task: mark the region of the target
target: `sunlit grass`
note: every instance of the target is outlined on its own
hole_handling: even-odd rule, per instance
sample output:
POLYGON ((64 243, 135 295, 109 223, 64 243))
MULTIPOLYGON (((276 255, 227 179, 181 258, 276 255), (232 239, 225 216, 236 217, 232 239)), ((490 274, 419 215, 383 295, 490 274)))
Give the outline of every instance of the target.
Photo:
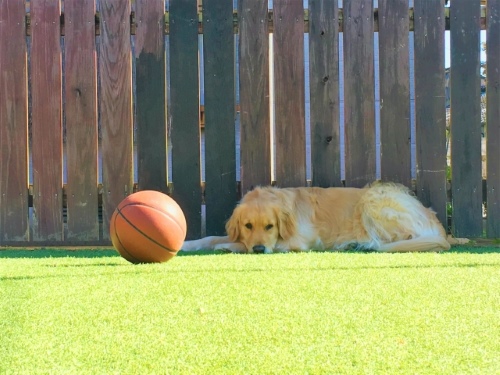
POLYGON ((463 248, 459 251, 437 254, 313 253, 265 255, 239 255, 225 254, 186 256, 182 253, 165 264, 131 265, 110 250, 78 251, 45 250, 29 251, 0 251, 0 373, 139 374, 303 374, 491 374, 500 372, 500 254, 497 249, 463 248))

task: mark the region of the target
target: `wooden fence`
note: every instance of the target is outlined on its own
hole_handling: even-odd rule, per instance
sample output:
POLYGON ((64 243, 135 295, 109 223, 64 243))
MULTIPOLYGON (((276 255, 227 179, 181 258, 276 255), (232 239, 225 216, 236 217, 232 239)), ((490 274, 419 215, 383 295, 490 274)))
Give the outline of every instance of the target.
POLYGON ((410 185, 424 204, 431 207, 456 236, 500 237, 500 0, 488 0, 485 8, 478 0, 453 0, 450 8, 444 8, 442 0, 420 0, 410 9, 407 0, 379 0, 375 10, 372 0, 344 0, 342 8, 333 0, 310 0, 306 10, 301 0, 275 0, 271 12, 266 1, 238 0, 238 10, 233 10, 233 0, 204 0, 200 10, 195 0, 171 0, 166 12, 165 0, 100 0, 98 10, 94 1, 64 0, 64 13, 58 0, 32 0, 28 13, 24 1, 0 0, 0 245, 109 244, 108 221, 118 203, 135 189, 155 189, 171 194, 183 208, 188 221, 190 239, 201 235, 202 205, 206 206, 206 234, 220 234, 241 193, 257 185, 302 186, 361 186, 376 179, 374 34, 378 31, 379 43, 381 178, 410 185), (483 182, 481 165, 479 29, 487 29, 487 179, 483 182), (444 29, 451 32, 451 180, 447 180, 447 141, 444 69, 444 29), (310 130, 311 181, 306 181, 304 32, 309 34, 310 130), (409 38, 414 40, 416 179, 412 179, 411 162, 409 38), (205 182, 201 181, 199 60, 198 34, 203 33, 205 182), (339 87, 344 82, 344 155, 341 159, 339 87), (274 74, 270 75, 269 35, 273 40, 274 74), (240 122, 239 142, 235 141, 235 117, 238 111, 240 122), (235 33, 239 44, 239 64, 235 64, 235 33), (235 74, 239 74, 239 93, 235 93, 235 74), (343 58, 343 77, 339 76, 339 58, 343 58), (271 82, 274 86, 274 102, 269 101, 271 82), (237 151, 241 178, 236 180, 237 151), (341 160, 345 160, 345 179, 341 175, 341 160), (339 56, 339 40, 343 41, 343 56, 339 56), (272 110, 275 121, 274 131, 270 126, 272 110), (270 178, 275 164, 275 182, 270 178))

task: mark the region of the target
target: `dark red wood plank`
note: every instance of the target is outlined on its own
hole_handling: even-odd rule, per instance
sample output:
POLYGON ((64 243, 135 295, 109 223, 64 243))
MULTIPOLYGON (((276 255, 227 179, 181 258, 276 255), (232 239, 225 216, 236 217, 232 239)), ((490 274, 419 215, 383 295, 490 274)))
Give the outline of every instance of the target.
POLYGON ((345 180, 346 186, 355 187, 361 187, 376 179, 375 129, 374 88, 374 35, 373 2, 369 0, 344 0, 344 23, 343 36, 344 58, 344 105, 345 137, 345 180))
POLYGON ((67 240, 95 241, 99 239, 97 174, 98 138, 97 115, 97 93, 95 23, 95 1, 65 0, 65 107, 66 129, 67 181, 67 223, 68 227, 67 240))
POLYGON ((304 186, 306 182, 305 108, 304 55, 304 45, 303 8, 302 1, 292 0, 274 0, 273 6, 274 28, 273 38, 274 50, 275 117, 276 169, 276 181, 278 186, 304 186))
POLYGON ((336 1, 326 0, 309 0, 309 57, 311 148, 312 185, 322 187, 341 186, 340 144, 339 83, 338 34, 338 7, 336 1))
POLYGON ((487 224, 487 236, 491 238, 500 238, 500 130, 500 0, 488 0, 487 5, 487 115, 487 224))
POLYGON ((401 183, 409 187, 411 186, 411 143, 409 65, 409 35, 408 0, 379 0, 378 16, 379 24, 379 58, 380 80, 380 126, 381 148, 381 180, 401 183))
POLYGON ((27 50, 25 38, 25 11, 23 2, 15 2, 7 0, 0 0, 0 116, 0 245, 5 241, 27 241, 29 236, 28 221, 28 135, 27 50))
POLYGON ((451 86, 451 156, 452 178, 452 230, 454 235, 458 237, 477 237, 483 235, 482 214, 482 183, 481 160, 481 131, 480 108, 480 62, 479 58, 480 26, 480 0, 453 0, 453 4, 450 10, 451 74, 450 78, 451 86))
POLYGON ((138 163, 138 186, 141 191, 147 189, 167 192, 167 153, 166 130, 166 78, 164 26, 165 0, 136 0, 136 43, 135 48, 136 70, 136 102, 137 124, 136 128, 138 163))
POLYGON ((172 147, 172 161, 173 197, 183 209, 188 225, 188 238, 198 238, 201 234, 201 209, 202 197, 201 192, 199 102, 198 49, 198 26, 197 5, 195 1, 189 0, 175 0, 170 3, 170 88, 171 92, 170 123, 172 147))
POLYGON ((269 96, 269 54, 268 5, 266 1, 238 0, 239 48, 240 108, 241 138, 241 189, 243 193, 259 185, 265 186, 271 183, 270 111, 269 96))
POLYGON ((63 240, 62 193, 62 79, 61 64, 60 29, 60 0, 32 0, 31 5, 32 42, 31 61, 32 113, 33 124, 32 132, 33 200, 33 237, 34 241, 63 240))
POLYGON ((101 30, 100 55, 99 63, 101 88, 100 95, 100 110, 101 116, 102 138, 103 230, 104 239, 109 239, 109 221, 117 205, 128 195, 133 192, 132 107, 132 69, 131 65, 130 16, 131 9, 129 0, 100 0, 101 30))
POLYGON ((441 0, 432 0, 428 1, 416 1, 414 9, 414 37, 415 59, 415 105, 416 127, 417 195, 419 199, 425 206, 433 208, 442 224, 447 228, 447 217, 446 206, 447 202, 446 181, 446 122, 445 99, 444 50, 444 35, 445 29, 444 8, 441 0))
POLYGON ((225 223, 230 216, 237 201, 236 168, 235 123, 235 82, 234 78, 235 64, 233 22, 232 18, 233 10, 233 0, 204 0, 203 4, 204 50, 205 94, 205 178, 206 230, 208 235, 223 235, 225 231, 225 223))

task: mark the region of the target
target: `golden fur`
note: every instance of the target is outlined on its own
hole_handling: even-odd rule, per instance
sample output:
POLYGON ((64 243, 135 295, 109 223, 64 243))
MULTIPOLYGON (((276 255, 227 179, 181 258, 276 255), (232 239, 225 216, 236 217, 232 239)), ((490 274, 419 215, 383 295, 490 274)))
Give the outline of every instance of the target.
POLYGON ((226 225, 227 237, 208 237, 184 243, 183 250, 188 251, 203 249, 226 249, 234 252, 251 253, 257 252, 262 253, 316 250, 342 250, 353 247, 385 252, 436 251, 448 250, 450 246, 444 229, 433 211, 423 206, 404 186, 397 184, 378 183, 362 189, 352 188, 285 188, 261 187, 247 193, 233 212, 226 225))

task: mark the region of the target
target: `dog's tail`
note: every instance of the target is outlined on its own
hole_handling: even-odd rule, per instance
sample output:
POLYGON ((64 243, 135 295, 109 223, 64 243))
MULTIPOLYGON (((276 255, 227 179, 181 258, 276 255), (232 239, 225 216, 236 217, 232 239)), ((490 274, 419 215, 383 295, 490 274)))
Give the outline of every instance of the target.
POLYGON ((383 244, 376 250, 382 252, 424 252, 428 251, 430 252, 434 251, 435 252, 449 250, 450 248, 450 243, 444 238, 440 236, 428 236, 424 237, 419 237, 408 240, 403 240, 390 243, 383 244))

